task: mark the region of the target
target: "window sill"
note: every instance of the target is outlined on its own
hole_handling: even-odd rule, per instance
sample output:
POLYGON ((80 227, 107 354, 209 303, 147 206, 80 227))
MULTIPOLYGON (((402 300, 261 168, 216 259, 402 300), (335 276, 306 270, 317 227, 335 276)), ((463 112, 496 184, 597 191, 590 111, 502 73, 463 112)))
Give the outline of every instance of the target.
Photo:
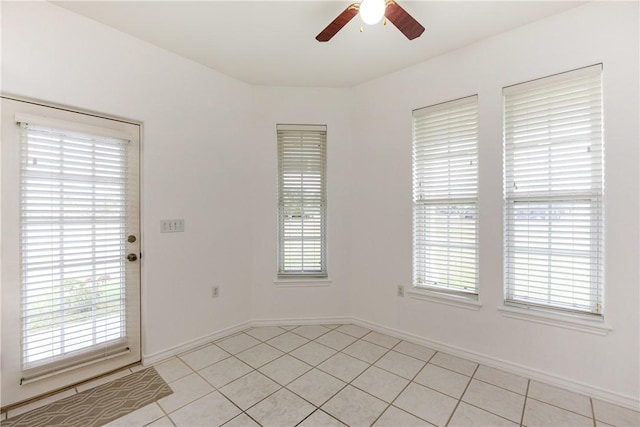
POLYGON ((502 315, 506 317, 552 326, 604 336, 608 334, 612 329, 611 325, 606 324, 603 319, 598 319, 588 320, 578 315, 574 315, 566 313, 554 313, 546 311, 542 309, 513 307, 504 305, 498 308, 502 315))
POLYGON ((327 287, 331 285, 332 281, 327 278, 291 278, 287 279, 281 278, 277 278, 272 282, 278 287, 288 288, 295 287, 301 287, 305 288, 312 287, 327 287))
POLYGON ((423 288, 413 287, 412 289, 407 291, 406 293, 410 298, 429 301, 431 302, 472 310, 479 310, 482 306, 478 299, 478 295, 455 295, 423 288))

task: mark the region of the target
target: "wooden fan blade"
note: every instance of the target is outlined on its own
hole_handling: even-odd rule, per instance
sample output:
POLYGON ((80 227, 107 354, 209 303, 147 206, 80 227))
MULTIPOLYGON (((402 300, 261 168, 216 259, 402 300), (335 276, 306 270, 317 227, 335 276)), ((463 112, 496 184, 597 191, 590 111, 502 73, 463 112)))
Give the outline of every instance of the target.
POLYGON ((316 40, 320 42, 325 42, 330 40, 341 29, 352 19, 357 15, 359 8, 359 4, 354 3, 349 6, 339 15, 321 32, 316 36, 316 40))
POLYGON ((407 12, 393 0, 387 0, 387 6, 385 12, 386 18, 391 22, 410 40, 412 40, 418 37, 424 32, 425 28, 419 23, 407 12))

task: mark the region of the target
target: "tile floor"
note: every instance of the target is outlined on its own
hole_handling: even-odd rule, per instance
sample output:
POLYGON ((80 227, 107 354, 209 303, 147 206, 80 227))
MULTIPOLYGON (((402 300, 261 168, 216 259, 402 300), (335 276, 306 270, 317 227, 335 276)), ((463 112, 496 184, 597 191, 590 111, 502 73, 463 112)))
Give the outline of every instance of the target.
POLYGON ((345 426, 583 426, 596 427, 619 426, 640 426, 640 413, 443 353, 354 325, 313 325, 252 328, 155 365, 158 372, 173 389, 173 394, 113 422, 109 426, 345 426))

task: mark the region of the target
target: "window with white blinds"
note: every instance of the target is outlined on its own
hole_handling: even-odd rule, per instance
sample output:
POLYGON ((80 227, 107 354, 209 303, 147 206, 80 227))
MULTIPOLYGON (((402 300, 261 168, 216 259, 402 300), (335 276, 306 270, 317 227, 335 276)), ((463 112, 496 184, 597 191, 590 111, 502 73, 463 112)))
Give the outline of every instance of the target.
POLYGON ((278 278, 297 277, 327 278, 326 254, 326 125, 277 125, 278 162, 278 278))
POLYGON ((413 278, 415 286, 453 293, 462 293, 466 295, 477 295, 478 265, 478 213, 477 209, 478 191, 478 118, 477 95, 413 111, 413 278))
POLYGON ((505 299, 507 303, 522 306, 534 306, 581 313, 602 314, 603 292, 603 116, 601 76, 602 65, 598 65, 505 88, 504 92, 504 185, 505 207, 504 219, 505 299))
POLYGON ((22 363, 23 381, 90 362, 128 353, 131 339, 127 325, 135 318, 127 309, 127 304, 138 304, 129 299, 126 284, 127 273, 139 274, 137 263, 126 262, 127 235, 132 223, 137 228, 137 181, 130 179, 130 168, 137 170, 137 152, 126 139, 54 127, 26 118, 16 118, 21 127, 21 227, 20 234, 22 297, 22 363))

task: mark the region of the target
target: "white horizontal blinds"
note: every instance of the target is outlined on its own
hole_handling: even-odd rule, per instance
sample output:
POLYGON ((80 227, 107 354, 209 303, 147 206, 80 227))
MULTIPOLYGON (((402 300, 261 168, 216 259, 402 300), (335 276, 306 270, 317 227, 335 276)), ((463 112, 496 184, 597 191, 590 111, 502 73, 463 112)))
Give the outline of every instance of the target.
POLYGON ((413 273, 415 286, 434 288, 450 292, 477 293, 478 253, 478 214, 477 209, 478 187, 478 119, 477 95, 413 111, 413 273))
POLYGON ((278 221, 279 245, 278 276, 283 276, 327 277, 326 257, 326 126, 278 125, 277 130, 278 156, 278 197, 279 217, 278 221))
POLYGON ((603 284, 603 139, 601 69, 599 65, 503 89, 504 91, 505 229, 505 271, 506 301, 513 304, 550 307, 556 309, 598 314, 602 312, 603 284))
POLYGON ((21 126, 21 264, 22 290, 22 353, 23 379, 28 379, 127 351, 128 344, 126 310, 127 298, 126 275, 138 265, 126 265, 125 245, 128 228, 137 221, 137 180, 129 180, 129 166, 137 167, 137 150, 132 150, 126 140, 23 122, 21 126))

